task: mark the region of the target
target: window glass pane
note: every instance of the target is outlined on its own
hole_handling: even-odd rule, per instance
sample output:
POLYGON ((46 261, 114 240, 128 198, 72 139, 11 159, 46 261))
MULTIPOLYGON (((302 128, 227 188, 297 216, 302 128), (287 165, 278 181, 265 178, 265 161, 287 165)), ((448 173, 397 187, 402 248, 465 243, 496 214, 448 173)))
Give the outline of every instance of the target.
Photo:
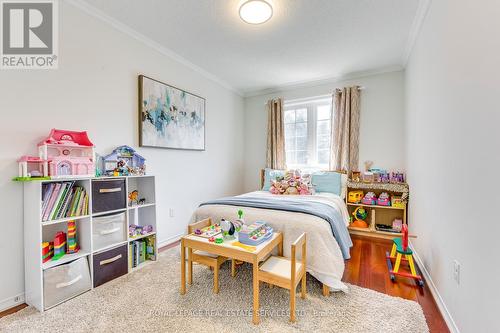
POLYGON ((307 120, 307 109, 300 109, 296 110, 296 117, 295 121, 298 122, 306 122, 307 120))
POLYGON ((295 135, 295 124, 293 123, 291 124, 286 124, 285 127, 285 137, 294 137, 295 135))
POLYGON ((290 165, 296 164, 295 153, 296 152, 290 151, 288 152, 286 152, 286 162, 289 166, 290 165))
POLYGON ((331 125, 329 120, 323 120, 317 122, 317 135, 330 135, 330 127, 331 125))
POLYGON ((319 120, 323 120, 330 119, 331 110, 331 106, 329 105, 322 105, 317 107, 317 119, 319 120))
POLYGON ((296 154, 296 164, 300 164, 303 165, 307 164, 307 151, 297 151, 296 154))
POLYGON ((295 146, 295 138, 293 137, 285 136, 285 150, 287 151, 291 151, 296 149, 295 146))
POLYGON ((307 123, 297 123, 296 126, 296 130, 295 134, 297 137, 306 136, 307 136, 307 123))
POLYGON ((323 136, 318 136, 317 141, 317 146, 318 150, 325 149, 329 149, 330 145, 330 136, 322 135, 323 136))
POLYGON ((295 121, 295 110, 285 110, 284 115, 284 122, 287 123, 294 123, 295 121))
POLYGON ((307 150, 307 137, 297 137, 296 140, 296 149, 299 150, 307 150))
POLYGON ((328 164, 329 162, 329 150, 318 150, 318 164, 328 164))

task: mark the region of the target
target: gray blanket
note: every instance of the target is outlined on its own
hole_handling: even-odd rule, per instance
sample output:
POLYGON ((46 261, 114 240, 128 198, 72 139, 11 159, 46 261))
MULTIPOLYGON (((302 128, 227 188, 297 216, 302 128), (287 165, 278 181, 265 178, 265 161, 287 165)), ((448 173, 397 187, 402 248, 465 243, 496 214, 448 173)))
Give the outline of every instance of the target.
POLYGON ((339 245, 344 259, 350 259, 350 248, 353 244, 346 226, 339 211, 333 207, 324 203, 290 199, 273 200, 269 198, 242 196, 236 197, 228 197, 210 201, 200 204, 200 206, 211 205, 225 205, 249 207, 276 210, 303 213, 319 217, 323 219, 329 223, 334 237, 339 245))

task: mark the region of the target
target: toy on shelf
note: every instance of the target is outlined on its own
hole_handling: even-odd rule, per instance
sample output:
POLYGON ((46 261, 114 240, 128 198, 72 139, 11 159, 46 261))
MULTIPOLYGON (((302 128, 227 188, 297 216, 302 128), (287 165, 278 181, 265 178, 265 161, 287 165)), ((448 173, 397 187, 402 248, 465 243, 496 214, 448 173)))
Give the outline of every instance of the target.
POLYGON ((374 192, 367 192, 363 198, 362 198, 361 202, 366 205, 376 205, 377 201, 377 198, 374 192))
POLYGON ((360 182, 361 180, 361 172, 359 171, 352 171, 351 180, 355 182, 360 182))
POLYGON ((54 254, 53 247, 53 243, 51 242, 42 242, 42 262, 44 263, 50 261, 54 254))
POLYGON ((352 221, 350 226, 358 228, 368 228, 369 224, 364 220, 367 218, 368 214, 366 210, 362 207, 357 207, 352 214, 354 218, 354 221, 352 221))
POLYGON ((129 226, 129 236, 132 238, 140 236, 146 235, 153 232, 154 230, 152 225, 141 226, 139 225, 132 224, 130 225, 129 226))
POLYGON ((48 174, 51 178, 66 177, 93 177, 95 174, 94 151, 94 145, 89 139, 86 131, 79 132, 73 131, 52 129, 48 137, 38 144, 39 154, 40 159, 48 161, 48 174))
POLYGON ((401 196, 397 196, 393 195, 391 198, 391 201, 392 207, 401 208, 405 208, 405 204, 401 196))
POLYGON ((54 255, 52 258, 53 261, 58 260, 66 254, 66 235, 64 232, 60 231, 58 232, 57 232, 54 238, 53 247, 54 245, 54 255))
POLYGON ((392 223, 392 229, 398 232, 401 232, 403 223, 402 219, 394 219, 392 223))
POLYGON ((140 155, 132 148, 128 146, 124 145, 118 147, 111 153, 103 157, 105 174, 109 176, 124 176, 133 175, 137 176, 146 174, 145 158, 140 155))
POLYGON ((403 172, 396 171, 392 171, 390 177, 390 182, 393 183, 404 183, 405 181, 405 176, 403 172))
POLYGON ((25 155, 18 159, 19 167, 19 172, 18 177, 14 178, 15 181, 40 180, 47 180, 51 178, 48 175, 48 161, 40 158, 40 157, 29 156, 25 155))
POLYGON ((386 259, 390 276, 391 281, 395 281, 395 277, 396 275, 414 279, 416 280, 419 286, 423 287, 424 283, 421 275, 417 273, 416 267, 414 263, 412 250, 409 246, 408 242, 408 238, 409 238, 407 225, 403 223, 402 228, 402 238, 394 238, 391 253, 386 252, 386 259), (407 261, 411 272, 401 272, 400 270, 401 262, 403 261, 407 261), (395 260, 394 269, 392 264, 392 260, 395 260))
POLYGON ((379 196, 377 200, 377 205, 382 206, 391 206, 391 203, 390 198, 387 192, 382 192, 379 196))
POLYGON ((146 199, 144 198, 139 199, 139 194, 138 190, 134 190, 130 192, 128 196, 129 200, 129 206, 135 206, 142 205, 146 203, 146 199))
POLYGON ((349 191, 348 196, 348 202, 351 203, 360 203, 363 197, 364 193, 364 192, 360 190, 355 190, 357 191, 349 191))
POLYGON ((250 245, 255 246, 260 244, 268 239, 272 236, 273 232, 273 228, 269 226, 263 221, 257 221, 250 225, 244 225, 238 234, 238 238, 239 242, 246 245, 250 245))
POLYGON ((67 226, 68 230, 67 239, 67 253, 69 254, 73 253, 77 253, 80 249, 77 243, 76 236, 76 222, 73 220, 69 220, 67 226))

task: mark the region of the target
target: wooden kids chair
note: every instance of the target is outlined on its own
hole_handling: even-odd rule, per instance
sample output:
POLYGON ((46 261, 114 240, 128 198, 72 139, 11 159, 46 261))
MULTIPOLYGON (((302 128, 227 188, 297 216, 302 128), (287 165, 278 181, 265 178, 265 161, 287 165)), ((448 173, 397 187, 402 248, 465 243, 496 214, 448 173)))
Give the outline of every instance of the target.
MULTIPOLYGON (((191 248, 188 248, 188 277, 187 282, 190 286, 192 283, 192 274, 193 262, 204 265, 209 267, 213 270, 214 274, 214 280, 213 291, 216 295, 219 291, 219 287, 218 278, 220 266, 227 260, 230 259, 225 257, 198 250, 193 251, 191 248)), ((188 234, 192 233, 197 229, 201 229, 208 226, 212 225, 211 219, 209 218, 188 225, 188 234)), ((231 276, 235 278, 236 272, 235 261, 231 258, 231 276)))
POLYGON ((387 251, 386 256, 387 264, 389 269, 390 279, 395 282, 395 275, 411 278, 415 279, 419 286, 423 286, 423 281, 422 277, 418 274, 414 263, 412 251, 408 244, 408 238, 409 238, 407 225, 403 223, 402 230, 402 238, 393 238, 393 244, 392 249, 390 255, 387 251), (410 273, 406 272, 400 272, 401 261, 407 261, 409 265, 410 269, 410 273), (395 259, 394 270, 392 267, 392 260, 395 259), (402 258, 404 254, 405 258, 402 258))
POLYGON ((301 289, 301 297, 303 300, 306 296, 306 233, 302 233, 291 246, 291 259, 279 256, 270 256, 264 263, 259 266, 258 279, 271 285, 275 285, 290 290, 290 321, 295 323, 295 306, 296 288, 300 281, 302 282, 301 289), (300 246, 301 248, 301 253, 302 257, 301 262, 296 262, 296 248, 300 246))

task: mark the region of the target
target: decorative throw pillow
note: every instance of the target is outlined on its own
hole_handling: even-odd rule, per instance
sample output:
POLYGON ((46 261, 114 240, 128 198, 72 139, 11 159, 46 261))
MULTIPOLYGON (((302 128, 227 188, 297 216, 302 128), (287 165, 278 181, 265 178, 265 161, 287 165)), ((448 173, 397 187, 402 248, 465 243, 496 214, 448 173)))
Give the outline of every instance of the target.
POLYGON ((312 183, 317 193, 318 192, 326 192, 335 194, 341 196, 342 192, 342 174, 337 172, 331 171, 321 171, 319 172, 314 172, 312 175, 312 183))
POLYGON ((276 180, 277 177, 283 177, 285 173, 285 171, 284 170, 280 170, 268 168, 266 168, 264 174, 264 182, 262 190, 265 191, 269 191, 273 180, 276 180))

